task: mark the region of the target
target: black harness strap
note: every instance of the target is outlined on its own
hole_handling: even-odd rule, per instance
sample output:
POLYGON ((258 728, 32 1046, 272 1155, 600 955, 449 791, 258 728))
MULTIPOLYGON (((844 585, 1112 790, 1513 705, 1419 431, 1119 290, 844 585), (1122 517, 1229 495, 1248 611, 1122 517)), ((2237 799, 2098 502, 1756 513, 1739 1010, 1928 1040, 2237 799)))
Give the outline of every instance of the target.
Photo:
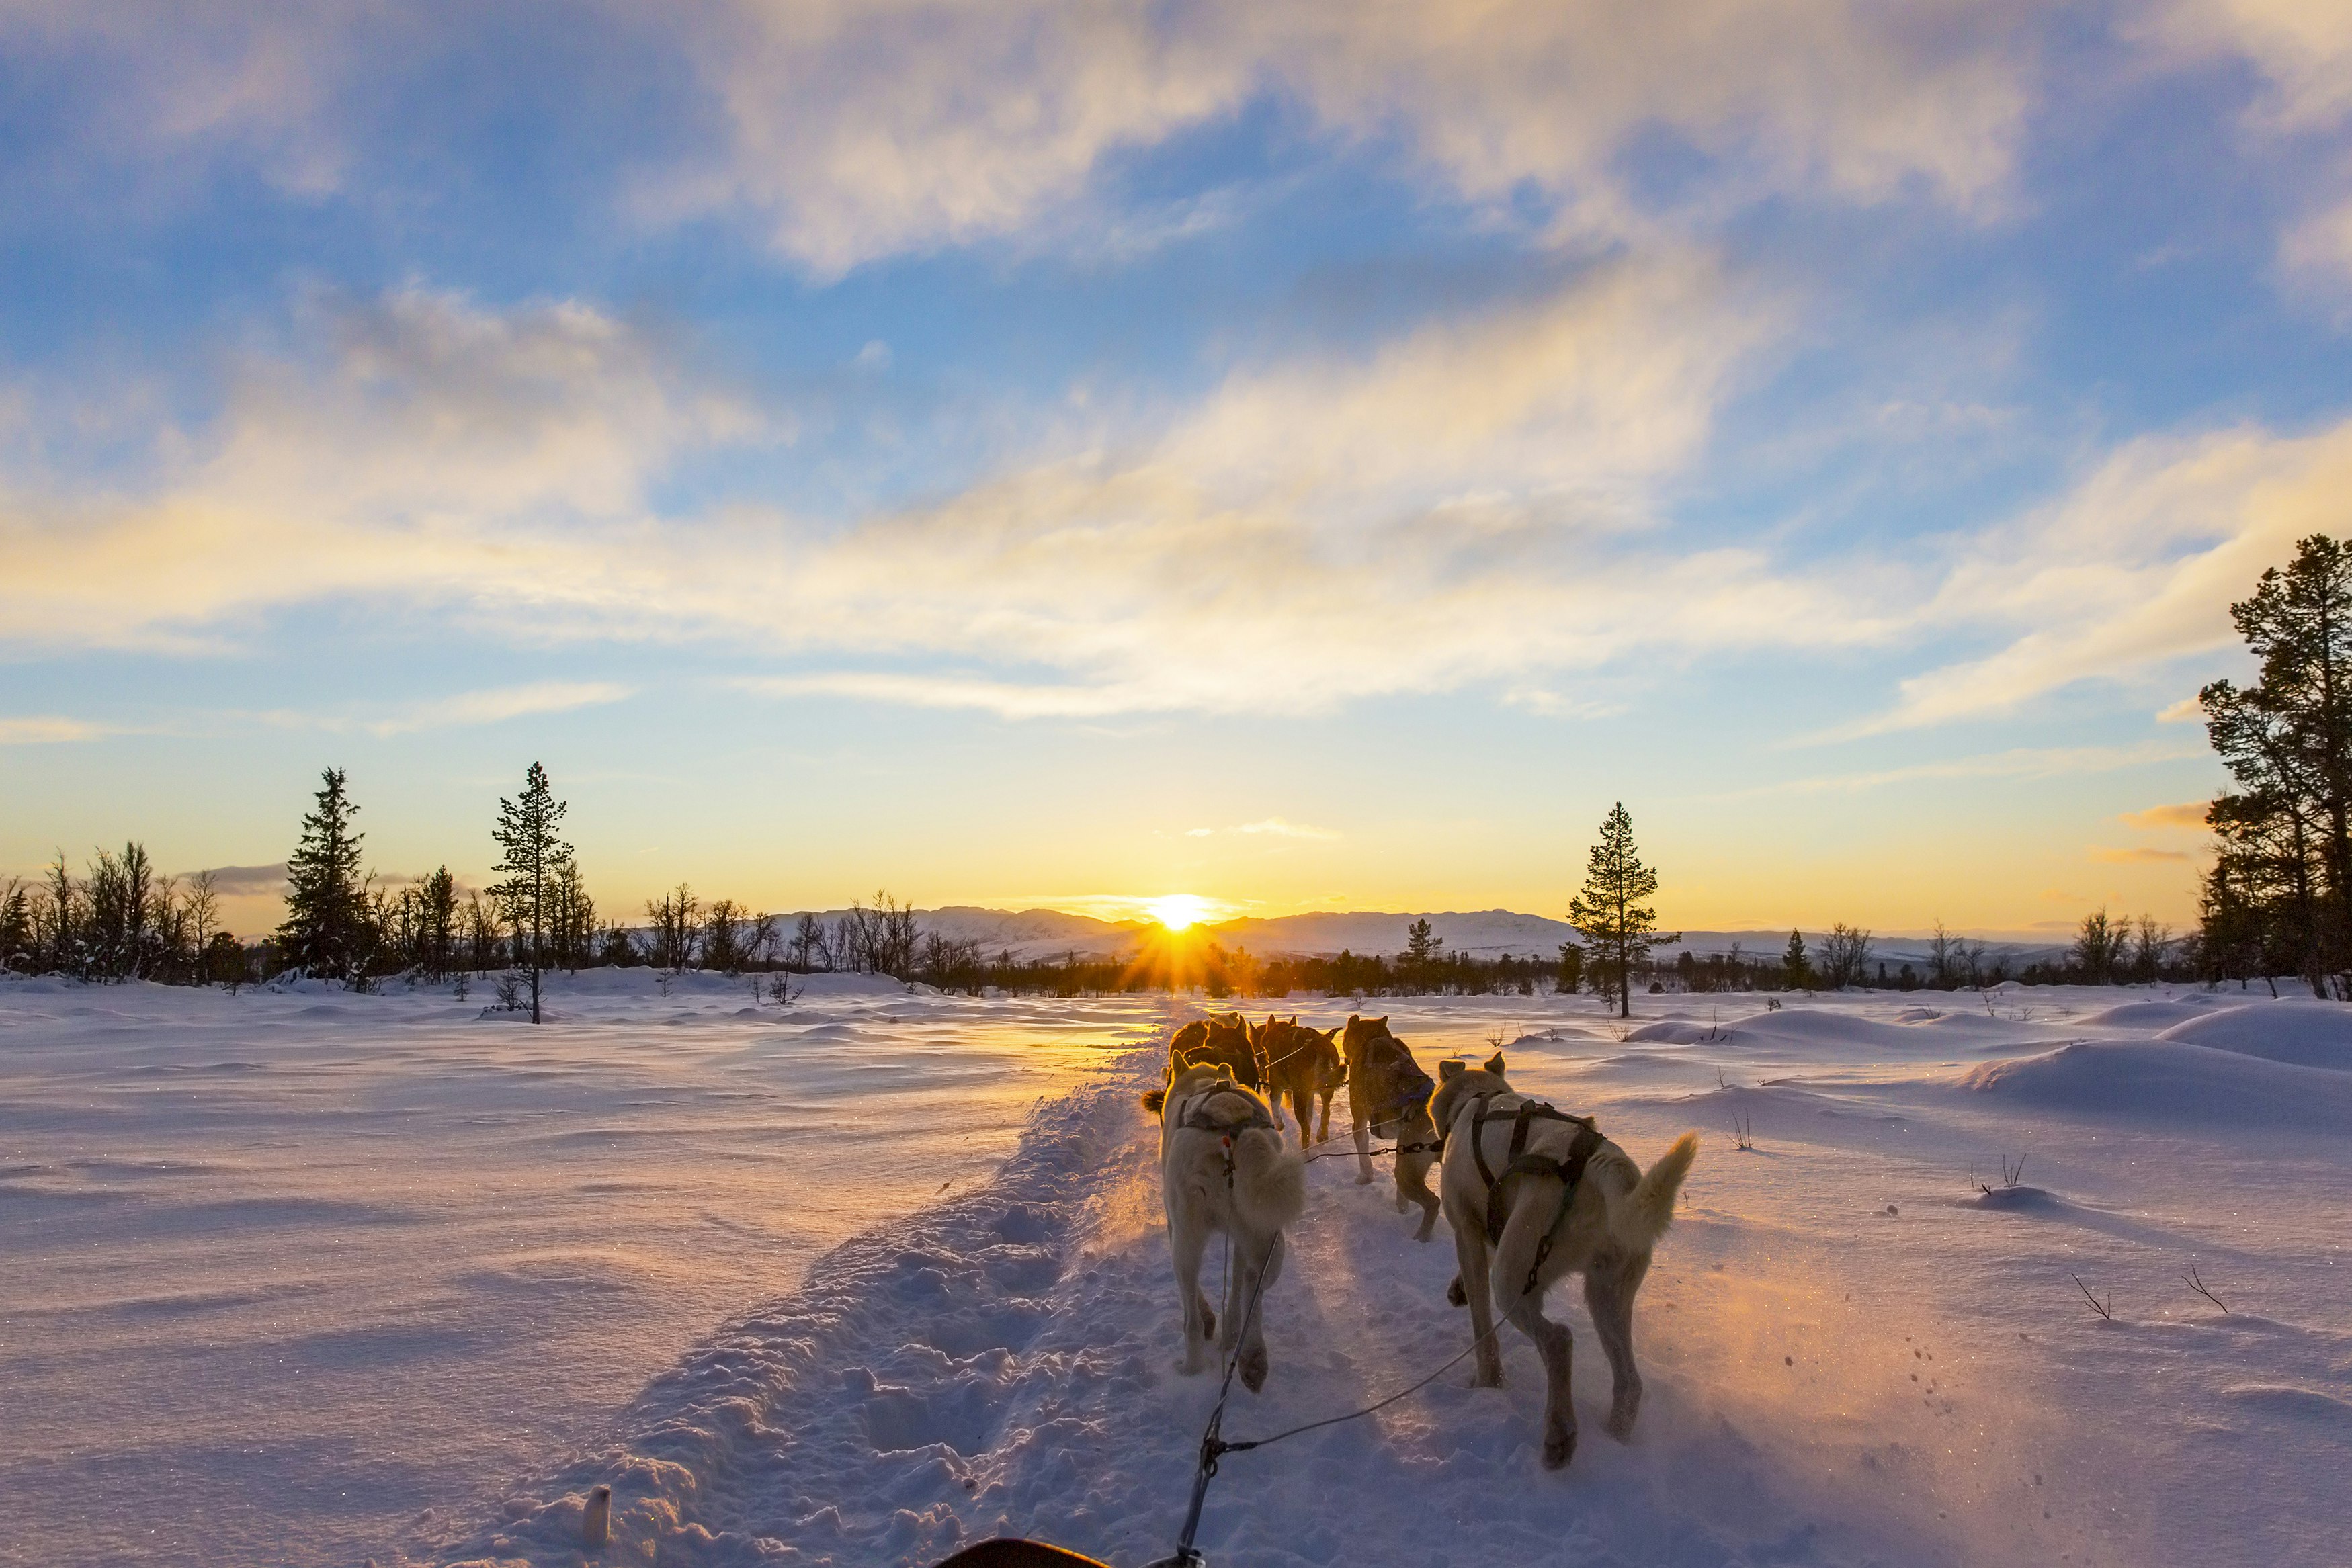
POLYGON ((1498 1242, 1507 1217, 1502 1196, 1503 1182, 1513 1174, 1549 1176, 1564 1184, 1559 1213, 1539 1245, 1538 1261, 1549 1249, 1550 1232, 1567 1213, 1577 1186, 1591 1157, 1604 1141, 1592 1118, 1570 1115, 1546 1104, 1524 1100, 1512 1114, 1513 1125, 1506 1166, 1498 1176, 1487 1161, 1483 1144, 1483 1125, 1498 1116, 1491 1108, 1491 1096, 1482 1096, 1473 1114, 1472 1148, 1479 1174, 1488 1189, 1487 1232, 1490 1244, 1498 1242), (1532 1123, 1538 1120, 1570 1123, 1578 1128, 1564 1159, 1525 1152, 1532 1123))

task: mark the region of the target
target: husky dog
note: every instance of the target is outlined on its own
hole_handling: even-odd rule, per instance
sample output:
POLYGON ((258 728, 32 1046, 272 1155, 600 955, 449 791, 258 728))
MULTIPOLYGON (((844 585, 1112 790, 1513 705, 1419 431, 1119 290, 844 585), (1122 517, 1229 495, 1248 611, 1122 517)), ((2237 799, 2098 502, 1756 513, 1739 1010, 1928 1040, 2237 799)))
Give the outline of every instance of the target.
POLYGON ((1542 1316, 1544 1290, 1569 1272, 1583 1273, 1587 1304, 1612 1371, 1613 1396, 1606 1430, 1622 1440, 1633 1428, 1643 1390, 1632 1349, 1632 1308, 1658 1240, 1671 1224, 1675 1198, 1698 1149, 1696 1133, 1685 1133, 1645 1175, 1587 1118, 1570 1117, 1510 1090, 1500 1051, 1478 1069, 1445 1061, 1430 1111, 1446 1138, 1441 1185, 1444 1210, 1454 1235, 1460 1272, 1447 1292, 1454 1304, 1469 1306, 1475 1347, 1475 1386, 1499 1385, 1503 1368, 1494 1335, 1496 1309, 1536 1343, 1548 1375, 1542 1462, 1547 1469, 1565 1467, 1575 1450, 1577 1425, 1570 1388, 1571 1337, 1569 1329, 1542 1316))
POLYGON ((1235 1082, 1255 1091, 1264 1087, 1264 1079, 1251 1029, 1241 1015, 1234 1013, 1192 1020, 1177 1030, 1170 1042, 1171 1069, 1179 1054, 1188 1054, 1197 1060, 1223 1066, 1235 1082))
POLYGON ((1426 1107, 1433 1086, 1402 1041, 1389 1032, 1387 1017, 1367 1019, 1352 1014, 1344 1027, 1342 1051, 1349 1097, 1354 1143, 1360 1165, 1356 1185, 1369 1185, 1375 1177, 1370 1155, 1370 1135, 1391 1139, 1398 1145, 1394 1159, 1397 1210, 1403 1212, 1409 1201, 1420 1205, 1423 1217, 1414 1239, 1429 1240, 1441 1207, 1439 1197, 1429 1189, 1425 1176, 1435 1163, 1439 1141, 1426 1107))
POLYGON ((1263 1026, 1251 1026, 1250 1038, 1262 1068, 1265 1092, 1280 1130, 1286 1096, 1298 1123, 1302 1147, 1328 1136, 1331 1099, 1346 1075, 1335 1040, 1340 1028, 1320 1030, 1299 1025, 1295 1015, 1286 1021, 1270 1016, 1263 1026), (1319 1097, 1321 1123, 1318 1131, 1309 1113, 1313 1102, 1319 1097))
POLYGON ((1262 1388, 1269 1366, 1263 1332, 1264 1293, 1278 1278, 1285 1251, 1282 1231, 1304 1209, 1305 1175, 1301 1156, 1286 1150, 1264 1098, 1233 1080, 1223 1062, 1178 1053, 1171 1060, 1166 1086, 1142 1095, 1143 1108, 1161 1115, 1163 1200, 1184 1331, 1183 1374, 1201 1372, 1206 1343, 1220 1324, 1198 1285, 1209 1236, 1223 1231, 1230 1242, 1220 1350, 1230 1353, 1239 1346, 1238 1371, 1253 1393, 1262 1388))

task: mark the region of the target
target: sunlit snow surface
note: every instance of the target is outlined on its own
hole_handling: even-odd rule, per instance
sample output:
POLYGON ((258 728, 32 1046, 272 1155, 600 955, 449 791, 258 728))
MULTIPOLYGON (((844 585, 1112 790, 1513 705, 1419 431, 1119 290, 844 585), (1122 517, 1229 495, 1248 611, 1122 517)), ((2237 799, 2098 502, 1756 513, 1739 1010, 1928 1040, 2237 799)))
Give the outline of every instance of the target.
MULTIPOLYGON (((1149 1121, 1133 1103, 1175 1013, 1162 1000, 969 1001, 882 989, 755 1004, 750 986, 689 979, 662 998, 643 973, 568 984, 537 1031, 438 996, 221 995, 0 983, 0 1556, 16 1563, 928 1563, 976 1534, 1030 1532, 1134 1565, 1171 1546, 1213 1380, 1182 1378, 1149 1121), (583 1557, 581 1500, 600 1481, 614 1487, 613 1544, 583 1557)), ((1587 1111, 1644 1164, 1687 1125, 1706 1143, 1636 1314, 1648 1398, 1630 1447, 1601 1433, 1608 1375, 1571 1290, 1550 1306, 1577 1330, 1582 1446, 1564 1474, 1538 1468, 1535 1355, 1505 1330, 1506 1389, 1470 1391, 1465 1364, 1379 1415, 1223 1461, 1201 1537, 1214 1564, 2339 1563, 2352 1534, 2351 1009, 2253 991, 2015 989, 1958 997, 1640 998, 1630 1027, 1583 998, 1458 998, 1377 1003, 1425 1062, 1503 1046, 1516 1083, 1587 1111), (2114 1304, 2113 1324, 2087 1309, 2074 1275, 2114 1304), (2231 1313, 2182 1283, 2192 1263, 2231 1313)), ((1356 1406, 1415 1379, 1466 1343, 1446 1234, 1416 1247, 1389 1193, 1319 1160, 1286 1273, 1265 1303, 1273 1373, 1263 1397, 1236 1394, 1227 1436, 1244 1437, 1356 1406)), ((1297 998, 1282 1009, 1336 1023, 1349 1005, 1297 998)))

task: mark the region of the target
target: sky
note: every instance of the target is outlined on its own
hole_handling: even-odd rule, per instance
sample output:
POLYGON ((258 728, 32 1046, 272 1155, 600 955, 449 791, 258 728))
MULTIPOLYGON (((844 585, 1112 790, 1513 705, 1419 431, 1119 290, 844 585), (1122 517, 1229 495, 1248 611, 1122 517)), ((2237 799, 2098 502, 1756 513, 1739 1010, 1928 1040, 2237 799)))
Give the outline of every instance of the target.
POLYGON ((282 862, 322 768, 345 768, 378 871, 485 875, 494 805, 543 761, 597 896, 618 912, 674 883, 784 911, 888 889, 914 902, 1118 911, 1175 892, 1255 915, 1331 908, 1566 910, 1601 815, 1624 801, 1674 925, 2062 932, 2093 908, 2193 920, 2201 801, 2221 787, 2192 703, 2202 682, 2245 672, 2226 608, 2307 533, 2352 529, 2352 1, 1546 0, 1343 8, 1300 0, 402 5, 0 0, 0 871, 139 838, 169 871, 282 862))

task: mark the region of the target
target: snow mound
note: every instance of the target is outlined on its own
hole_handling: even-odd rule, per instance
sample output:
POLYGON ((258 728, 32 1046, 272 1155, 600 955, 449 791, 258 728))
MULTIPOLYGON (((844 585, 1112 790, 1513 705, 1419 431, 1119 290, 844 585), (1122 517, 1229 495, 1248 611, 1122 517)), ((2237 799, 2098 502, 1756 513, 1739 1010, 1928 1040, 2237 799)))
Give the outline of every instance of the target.
POLYGON ((2200 1016, 2164 1030, 2158 1038, 2307 1067, 2352 1071, 2352 1011, 2338 1004, 2281 1002, 2242 1006, 2200 1016))
POLYGON ((2352 1115, 2352 1077, 2170 1040, 2077 1041, 2048 1053, 1985 1063, 1959 1073, 1958 1086, 2047 1111, 2337 1132, 2352 1115))
POLYGON ((2155 1031, 2210 1016, 2210 1007, 2178 1000, 2147 1000, 2121 1004, 2087 1014, 2075 1021, 2084 1027, 2155 1031))

